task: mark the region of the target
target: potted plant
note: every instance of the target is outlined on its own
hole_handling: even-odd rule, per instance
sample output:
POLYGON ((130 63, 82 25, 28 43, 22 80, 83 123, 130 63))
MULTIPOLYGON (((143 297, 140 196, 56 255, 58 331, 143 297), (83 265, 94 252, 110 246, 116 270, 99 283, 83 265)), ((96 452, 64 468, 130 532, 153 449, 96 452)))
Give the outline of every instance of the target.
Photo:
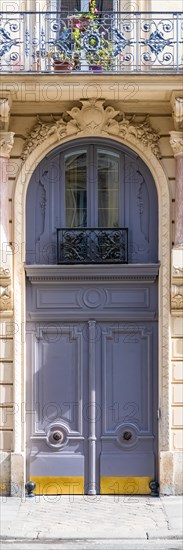
POLYGON ((90 70, 95 71, 104 71, 102 70, 108 71, 112 70, 114 66, 114 60, 112 48, 112 44, 111 46, 109 42, 108 46, 104 47, 101 46, 96 52, 94 51, 88 51, 86 55, 86 59, 89 65, 90 70))
POLYGON ((104 25, 101 26, 101 20, 97 17, 98 12, 96 8, 96 0, 91 0, 90 5, 90 11, 88 12, 90 19, 90 23, 88 27, 87 32, 83 32, 81 25, 77 24, 72 33, 72 38, 74 42, 74 46, 75 52, 78 52, 82 58, 87 64, 90 70, 95 71, 112 70, 114 66, 114 47, 112 42, 109 38, 108 34, 109 32, 108 27, 104 28, 104 25))
POLYGON ((90 0, 90 7, 89 11, 85 12, 77 12, 70 16, 69 19, 71 22, 72 27, 73 31, 78 28, 81 32, 85 32, 88 28, 90 24, 94 19, 97 12, 96 4, 96 0, 90 0))
POLYGON ((74 65, 71 53, 67 53, 62 51, 58 49, 53 49, 55 50, 50 50, 47 57, 53 59, 53 67, 55 71, 70 71, 72 70, 74 65))

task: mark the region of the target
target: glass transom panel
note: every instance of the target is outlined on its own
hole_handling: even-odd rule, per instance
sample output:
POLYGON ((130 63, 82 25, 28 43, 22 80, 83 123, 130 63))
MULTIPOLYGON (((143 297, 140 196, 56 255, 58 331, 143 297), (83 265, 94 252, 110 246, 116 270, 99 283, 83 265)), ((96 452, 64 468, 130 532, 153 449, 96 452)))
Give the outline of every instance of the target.
POLYGON ((86 150, 82 149, 65 155, 64 159, 65 179, 65 223, 66 227, 102 227, 111 228, 119 227, 119 211, 120 189, 120 168, 119 170, 120 155, 101 148, 96 148, 90 145, 86 150))

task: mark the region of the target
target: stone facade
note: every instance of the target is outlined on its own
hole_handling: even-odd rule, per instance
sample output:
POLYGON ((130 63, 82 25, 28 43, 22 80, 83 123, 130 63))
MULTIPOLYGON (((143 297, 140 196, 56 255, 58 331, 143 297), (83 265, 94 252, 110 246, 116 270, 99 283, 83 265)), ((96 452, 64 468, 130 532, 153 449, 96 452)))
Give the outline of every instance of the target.
POLYGON ((25 275, 24 270, 25 248, 25 203, 26 191, 33 171, 46 154, 60 144, 81 137, 95 136, 113 139, 132 148, 145 162, 151 171, 157 187, 159 204, 159 259, 161 264, 159 282, 159 467, 160 491, 165 494, 179 494, 182 490, 181 475, 182 467, 181 456, 183 429, 182 404, 183 370, 183 191, 181 174, 183 158, 183 114, 182 77, 177 75, 151 75, 147 73, 134 78, 133 74, 102 76, 90 75, 89 79, 84 75, 33 75, 4 75, 1 80, 0 97, 0 124, 1 214, 3 230, 1 234, 0 303, 1 344, 0 361, 0 384, 1 394, 0 417, 1 473, 0 485, 2 494, 15 493, 23 491, 25 480, 25 322, 25 275))

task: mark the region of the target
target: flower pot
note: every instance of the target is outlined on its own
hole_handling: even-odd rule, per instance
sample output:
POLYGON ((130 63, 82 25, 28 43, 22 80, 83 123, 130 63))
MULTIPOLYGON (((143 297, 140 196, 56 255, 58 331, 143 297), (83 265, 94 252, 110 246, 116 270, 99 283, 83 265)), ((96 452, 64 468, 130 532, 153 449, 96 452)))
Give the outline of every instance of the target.
POLYGON ((69 62, 57 60, 54 60, 54 62, 53 66, 55 71, 63 71, 67 72, 72 70, 72 64, 69 62))
POLYGON ((100 65, 92 65, 88 68, 93 72, 102 72, 103 70, 102 66, 100 65))
POLYGON ((80 31, 83 32, 87 29, 90 23, 90 18, 88 17, 82 16, 84 17, 76 18, 72 18, 71 20, 73 27, 75 27, 79 28, 80 31))

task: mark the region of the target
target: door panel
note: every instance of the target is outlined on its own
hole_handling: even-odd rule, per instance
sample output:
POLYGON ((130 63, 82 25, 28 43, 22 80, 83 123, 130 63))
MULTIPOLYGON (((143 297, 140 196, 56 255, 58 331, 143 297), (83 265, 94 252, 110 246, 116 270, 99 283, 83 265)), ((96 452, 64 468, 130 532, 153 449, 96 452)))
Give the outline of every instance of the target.
POLYGON ((84 457, 86 453, 85 446, 87 440, 86 427, 83 422, 83 388, 85 384, 86 394, 88 385, 88 354, 86 348, 86 343, 83 337, 83 328, 79 325, 59 324, 42 326, 28 327, 28 349, 31 354, 29 360, 33 368, 32 374, 33 386, 32 391, 33 399, 27 403, 27 410, 35 411, 32 420, 29 437, 30 445, 29 453, 30 473, 30 478, 36 482, 36 493, 59 494, 71 493, 80 494, 84 493, 84 457), (82 369, 85 364, 85 370, 82 369))
POLYGON ((102 373, 102 406, 103 416, 101 442, 100 471, 100 483, 101 493, 129 493, 129 486, 132 493, 150 493, 149 482, 155 475, 155 456, 156 448, 154 442, 155 435, 153 421, 152 388, 153 362, 155 358, 152 354, 153 347, 157 350, 157 329, 156 324, 125 323, 116 325, 102 330, 102 373))
POLYGON ((33 379, 33 401, 27 403, 28 410, 35 410, 36 414, 32 416, 32 423, 29 434, 30 440, 28 459, 30 470, 29 477, 36 482, 36 493, 66 494, 70 493, 79 494, 115 494, 146 494, 150 492, 149 481, 156 477, 156 423, 154 416, 156 405, 156 379, 157 351, 157 322, 133 323, 97 322, 94 318, 82 323, 44 326, 36 325, 28 328, 30 360, 33 370, 28 383, 33 379))

